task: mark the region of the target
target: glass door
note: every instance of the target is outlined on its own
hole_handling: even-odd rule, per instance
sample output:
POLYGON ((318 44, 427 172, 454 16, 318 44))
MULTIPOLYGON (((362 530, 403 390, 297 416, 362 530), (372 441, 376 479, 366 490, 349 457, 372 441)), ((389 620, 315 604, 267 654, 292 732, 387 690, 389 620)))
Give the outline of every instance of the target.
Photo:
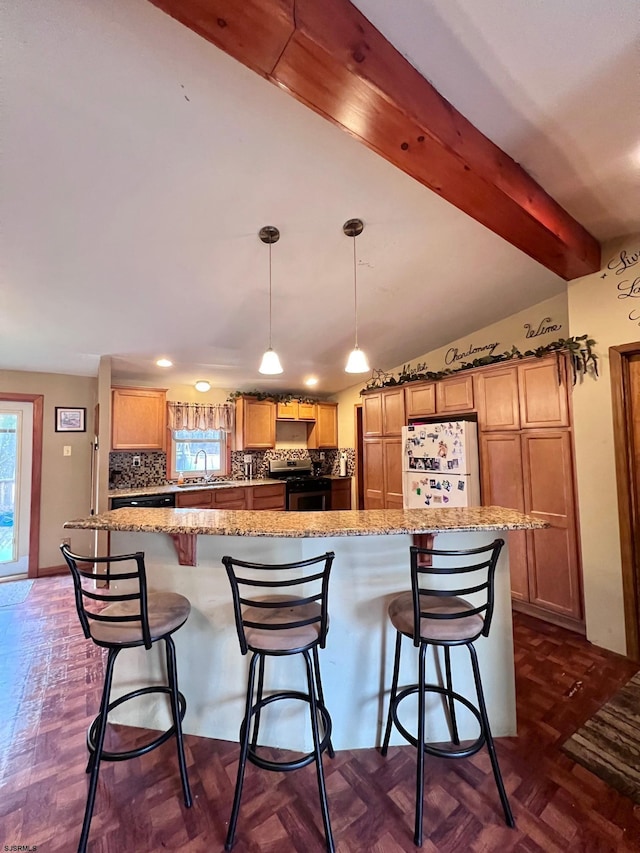
POLYGON ((28 569, 30 518, 31 469, 31 454, 33 423, 33 403, 0 402, 0 579, 15 576, 26 576, 28 569))

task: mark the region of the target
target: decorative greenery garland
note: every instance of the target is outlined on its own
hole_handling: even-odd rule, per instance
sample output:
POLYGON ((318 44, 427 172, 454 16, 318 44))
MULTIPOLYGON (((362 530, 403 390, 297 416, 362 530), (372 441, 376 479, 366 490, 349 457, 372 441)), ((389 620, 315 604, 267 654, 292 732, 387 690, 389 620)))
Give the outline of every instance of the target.
POLYGON ((302 403, 314 404, 320 401, 319 398, 315 398, 291 392, 283 393, 266 392, 257 390, 251 391, 234 391, 229 394, 227 398, 227 402, 234 402, 237 398, 247 396, 253 397, 259 400, 268 400, 277 403, 287 404, 295 400, 302 403))
POLYGON ((398 373, 397 378, 392 374, 381 370, 374 370, 371 378, 363 391, 384 387, 399 385, 418 380, 439 380, 456 373, 473 368, 506 361, 534 356, 540 358, 552 353, 568 352, 575 386, 578 375, 598 377, 597 357, 592 348, 597 342, 585 335, 558 340, 532 350, 527 350, 523 353, 514 346, 509 350, 502 353, 483 356, 464 363, 454 369, 447 368, 441 371, 429 371, 425 362, 419 363, 414 367, 406 363, 398 373))

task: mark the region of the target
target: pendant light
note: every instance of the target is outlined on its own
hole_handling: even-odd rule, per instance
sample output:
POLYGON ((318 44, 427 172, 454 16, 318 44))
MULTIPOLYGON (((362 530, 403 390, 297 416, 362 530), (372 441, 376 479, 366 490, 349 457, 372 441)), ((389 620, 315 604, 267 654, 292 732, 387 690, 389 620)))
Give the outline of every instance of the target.
POLYGON ((347 363, 345 367, 345 372, 350 373, 362 373, 369 372, 370 368, 365 353, 358 347, 358 326, 357 303, 357 269, 355 239, 362 231, 364 226, 362 220, 358 219, 350 219, 343 226, 343 231, 346 236, 353 238, 353 264, 354 286, 354 308, 355 330, 355 343, 354 348, 349 355, 347 363))
POLYGON ((283 369, 278 356, 272 347, 272 287, 271 264, 271 245, 280 239, 280 232, 275 226, 265 226, 259 230, 259 237, 261 241, 269 245, 269 345, 263 356, 259 369, 260 374, 271 375, 281 374, 283 369))

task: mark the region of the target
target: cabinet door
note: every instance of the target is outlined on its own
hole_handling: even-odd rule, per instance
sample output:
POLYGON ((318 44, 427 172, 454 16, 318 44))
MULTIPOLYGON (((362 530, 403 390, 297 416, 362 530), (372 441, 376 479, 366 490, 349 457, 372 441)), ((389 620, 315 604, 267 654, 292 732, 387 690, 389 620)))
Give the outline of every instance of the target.
POLYGON ((423 416, 428 416, 436 414, 436 384, 432 382, 405 386, 405 410, 407 419, 423 416))
POLYGON ((165 450, 167 422, 166 409, 166 390, 121 387, 112 389, 112 450, 135 450, 152 451, 165 450))
POLYGON ((310 403, 298 402, 298 420, 305 420, 316 421, 316 403, 310 403))
POLYGON ((246 489, 243 487, 232 487, 228 488, 218 488, 212 490, 212 508, 217 509, 246 509, 246 489))
POLYGON ((176 496, 176 507, 181 508, 203 508, 210 509, 212 506, 212 498, 213 490, 209 489, 198 490, 196 489, 178 493, 176 496))
POLYGON ((573 469, 570 436, 568 430, 535 430, 522 435, 525 495, 525 511, 550 523, 550 529, 527 532, 527 544, 530 562, 529 582, 531 603, 574 619, 582 619, 582 602, 580 584, 573 482, 573 469))
POLYGON ((337 404, 329 403, 317 403, 316 434, 317 438, 316 445, 319 449, 334 449, 338 447, 337 408, 337 404))
POLYGON ((402 509, 403 505, 402 460, 402 443, 401 438, 388 438, 383 440, 383 458, 384 474, 385 508, 394 509, 402 509))
MULTIPOLYGON (((503 434, 496 433, 482 434, 480 440, 483 506, 500 506, 514 509, 524 512, 524 487, 522 467, 521 436, 512 432, 503 434)), ((509 559, 512 597, 524 601, 529 601, 529 588, 526 531, 511 531, 508 535, 509 559)))
POLYGON ((439 381, 436 385, 436 408, 438 414, 457 413, 474 410, 473 383, 473 376, 468 372, 461 376, 439 381))
POLYGON ((405 424, 404 393, 404 387, 395 388, 382 392, 382 425, 383 435, 388 436, 400 436, 402 428, 405 424))
POLYGON ((478 412, 478 422, 480 430, 516 430, 520 428, 518 385, 518 375, 516 366, 490 369, 475 376, 475 400, 478 412))
POLYGON ((288 403, 281 402, 277 403, 276 418, 279 419, 284 419, 293 420, 298 419, 298 401, 292 401, 288 403))
POLYGON ((363 396, 363 437, 381 436, 383 431, 382 408, 382 396, 380 392, 363 396))
POLYGON ((363 446, 364 478, 364 497, 365 509, 383 509, 385 505, 384 486, 383 442, 381 438, 364 439, 363 446))
POLYGON ((547 358, 535 359, 517 365, 520 403, 520 418, 522 428, 556 427, 568 425, 568 409, 566 375, 566 362, 564 358, 547 358))
POLYGON ((267 449, 275 447, 275 404, 271 401, 244 397, 238 399, 236 407, 236 449, 240 450, 261 449, 267 449))
POLYGON ((285 485, 272 484, 274 485, 255 486, 247 489, 247 508, 255 510, 284 510, 286 506, 285 491, 285 485))
POLYGON ((351 510, 351 488, 352 482, 351 477, 343 480, 331 480, 331 510, 351 510))

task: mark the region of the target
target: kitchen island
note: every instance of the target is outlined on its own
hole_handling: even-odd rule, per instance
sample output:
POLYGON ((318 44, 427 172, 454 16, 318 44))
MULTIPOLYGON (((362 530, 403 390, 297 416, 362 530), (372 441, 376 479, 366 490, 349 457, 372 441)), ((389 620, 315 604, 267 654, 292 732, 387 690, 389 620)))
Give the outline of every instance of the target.
MULTIPOLYGON (((370 747, 380 743, 390 684, 395 634, 387 617, 387 604, 396 593, 410 589, 409 545, 435 535, 435 548, 471 548, 486 544, 510 530, 543 528, 547 524, 534 517, 496 506, 459 509, 379 510, 298 513, 172 509, 121 509, 65 523, 65 528, 111 531, 111 553, 145 552, 149 590, 173 590, 188 597, 193 607, 189 620, 176 634, 180 686, 189 703, 183 726, 187 733, 236 741, 243 710, 248 658, 240 656, 228 580, 220 559, 226 554, 253 562, 288 562, 302 560, 332 550, 336 554, 329 591, 330 631, 320 658, 326 702, 334 723, 333 743, 337 749, 370 747), (174 546, 175 541, 194 543, 192 565, 179 565, 174 546)), ((516 734, 514 673, 508 552, 504 547, 496 570, 496 602, 490 637, 476 643, 494 736, 516 734)), ((114 681, 114 696, 148 683, 150 666, 155 680, 162 681, 161 649, 129 650, 119 658, 114 681)), ((261 729, 263 743, 307 750, 310 737, 300 716, 304 709, 293 707, 266 713, 261 729)), ((115 721, 157 729, 169 727, 167 712, 160 699, 156 706, 121 708, 115 721)), ((304 675, 301 662, 296 655, 267 668, 267 682, 272 689, 300 689, 304 675)), ((453 683, 460 694, 475 696, 466 648, 452 650, 453 683)), ((430 739, 443 741, 448 735, 436 696, 428 710, 430 739)), ((400 676, 402 684, 415 681, 415 656, 405 653, 400 676)), ((474 720, 461 716, 459 723, 462 738, 475 736, 474 720)), ((430 657, 428 680, 440 679, 439 661, 430 657)), ((407 701, 407 721, 417 714, 407 701)))

